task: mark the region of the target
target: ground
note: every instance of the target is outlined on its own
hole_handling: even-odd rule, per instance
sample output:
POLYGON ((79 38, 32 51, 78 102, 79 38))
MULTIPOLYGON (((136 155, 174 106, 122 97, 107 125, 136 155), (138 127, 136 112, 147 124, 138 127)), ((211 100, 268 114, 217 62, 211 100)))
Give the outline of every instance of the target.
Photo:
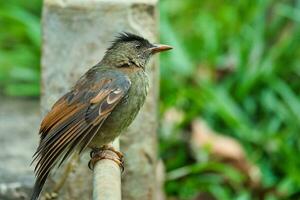
POLYGON ((34 181, 33 168, 30 164, 35 149, 38 143, 38 129, 40 121, 39 101, 30 99, 18 99, 14 98, 0 97, 0 161, 0 200, 9 200, 28 199, 33 182, 34 181))

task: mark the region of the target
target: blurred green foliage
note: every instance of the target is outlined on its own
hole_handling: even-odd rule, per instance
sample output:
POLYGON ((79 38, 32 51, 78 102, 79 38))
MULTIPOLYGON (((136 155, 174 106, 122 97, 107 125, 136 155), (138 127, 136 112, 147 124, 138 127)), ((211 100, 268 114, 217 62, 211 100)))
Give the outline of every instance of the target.
POLYGON ((161 156, 165 161, 168 174, 172 174, 182 168, 187 170, 185 176, 175 179, 169 179, 166 184, 166 191, 171 196, 176 196, 182 199, 192 199, 201 193, 210 193, 214 198, 223 200, 230 199, 300 199, 300 160, 298 156, 300 152, 300 142, 299 138, 300 122, 299 116, 300 108, 299 89, 300 59, 300 1, 281 1, 271 0, 237 1, 221 0, 213 1, 205 0, 201 1, 189 0, 181 1, 161 0, 160 5, 161 23, 160 27, 162 42, 176 46, 173 52, 161 55, 161 113, 173 107, 184 112, 184 121, 171 133, 165 133, 161 129, 161 156), (218 173, 212 173, 214 164, 209 161, 202 163, 198 163, 191 157, 186 139, 191 120, 198 117, 204 118, 215 130, 238 139, 245 149, 250 160, 256 164, 262 172, 262 186, 256 191, 240 183, 242 176, 232 179, 232 173, 227 171, 228 165, 218 173), (226 179, 230 179, 232 184, 227 184, 226 179))
MULTIPOLYGON (((165 188, 168 196, 180 199, 193 199, 204 193, 221 200, 234 199, 240 200, 261 199, 273 200, 282 199, 300 199, 300 158, 300 142, 299 137, 300 123, 300 101, 299 97, 300 53, 300 1, 290 0, 277 1, 273 0, 234 1, 224 0, 160 0, 161 18, 160 28, 162 41, 175 47, 172 52, 163 54, 161 58, 161 115, 171 107, 184 112, 183 122, 177 125, 175 130, 160 129, 160 154, 166 164, 167 178, 165 188), (196 161, 190 153, 187 138, 189 134, 191 121, 198 117, 204 118, 214 129, 237 139, 245 148, 248 158, 262 170, 262 185, 257 191, 243 184, 244 176, 227 164, 207 160, 202 162, 196 161)), ((14 96, 39 96, 40 20, 41 1, 10 0, 0 2, 0 87, 3 94, 14 96)))
POLYGON ((0 25, 1 29, 0 34, 0 93, 12 96, 39 96, 39 79, 40 41, 40 17, 41 0, 33 0, 28 3, 28 1, 23 0, 11 0, 9 1, 0 1, 0 25))

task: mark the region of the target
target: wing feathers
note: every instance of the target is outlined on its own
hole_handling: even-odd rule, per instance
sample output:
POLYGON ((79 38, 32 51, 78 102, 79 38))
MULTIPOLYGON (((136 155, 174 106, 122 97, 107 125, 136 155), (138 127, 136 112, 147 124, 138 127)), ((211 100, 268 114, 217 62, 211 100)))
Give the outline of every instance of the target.
POLYGON ((88 145, 97 133, 106 119, 115 107, 129 90, 130 84, 130 80, 122 75, 122 77, 118 77, 106 79, 104 78, 96 82, 92 85, 87 84, 86 80, 82 80, 74 87, 78 89, 70 92, 57 101, 42 122, 40 130, 41 138, 40 144, 36 152, 33 157, 33 161, 37 161, 35 169, 36 176, 37 176, 33 194, 31 199, 35 200, 38 198, 41 191, 46 180, 54 166, 59 166, 74 152, 76 148, 80 154, 88 145))

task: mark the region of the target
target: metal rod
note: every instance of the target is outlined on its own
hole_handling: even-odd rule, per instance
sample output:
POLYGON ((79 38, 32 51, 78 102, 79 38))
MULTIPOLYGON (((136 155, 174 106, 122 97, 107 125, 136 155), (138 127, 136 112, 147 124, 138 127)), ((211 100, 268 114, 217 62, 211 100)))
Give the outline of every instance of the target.
MULTIPOLYGON (((115 162, 111 160, 107 159, 104 159, 97 162, 94 167, 93 182, 93 200, 121 200, 121 171, 119 165, 115 162)), ((116 139, 113 144, 113 147, 117 150, 119 150, 119 139, 116 139)), ((112 153, 111 151, 107 151, 107 153, 112 153)))

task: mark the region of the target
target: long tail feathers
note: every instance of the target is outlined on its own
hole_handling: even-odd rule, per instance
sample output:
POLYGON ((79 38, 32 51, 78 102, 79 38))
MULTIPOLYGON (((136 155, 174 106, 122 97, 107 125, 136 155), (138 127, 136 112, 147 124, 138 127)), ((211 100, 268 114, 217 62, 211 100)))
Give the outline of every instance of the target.
POLYGON ((67 158, 78 148, 82 151, 92 139, 97 132, 100 126, 87 125, 83 120, 74 120, 73 122, 64 127, 58 132, 53 132, 49 134, 55 134, 55 136, 51 136, 51 139, 46 142, 42 140, 38 149, 34 156, 33 160, 37 162, 35 169, 36 179, 31 200, 37 200, 39 197, 45 183, 53 168, 57 165, 58 167, 62 165, 67 158))

